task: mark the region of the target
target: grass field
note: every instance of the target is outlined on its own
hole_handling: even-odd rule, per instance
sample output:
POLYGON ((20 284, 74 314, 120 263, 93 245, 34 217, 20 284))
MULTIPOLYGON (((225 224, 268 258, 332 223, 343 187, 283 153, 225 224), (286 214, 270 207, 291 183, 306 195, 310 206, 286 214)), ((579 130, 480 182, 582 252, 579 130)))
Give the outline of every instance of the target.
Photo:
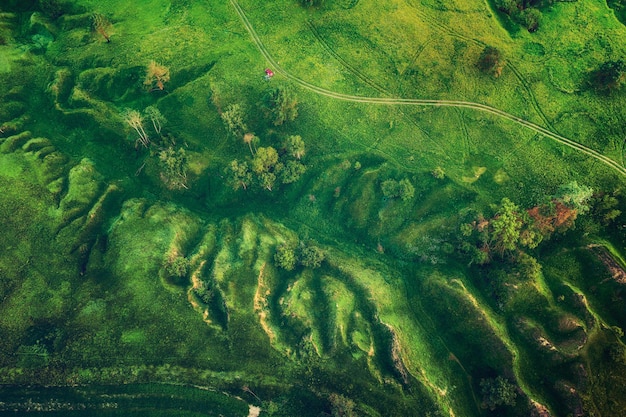
POLYGON ((590 74, 606 61, 624 59, 626 29, 604 1, 558 2, 542 10, 540 30, 531 34, 496 9, 492 1, 326 0, 322 7, 305 8, 298 2, 148 0, 138 4, 115 0, 9 2, 0 7, 0 224, 4 243, 0 259, 0 411, 39 407, 44 415, 71 411, 77 415, 252 415, 258 405, 262 415, 470 416, 619 415, 624 412, 625 347, 623 343, 624 216, 609 209, 624 210, 624 90, 596 91, 589 83, 590 74), (536 248, 512 249, 482 265, 467 258, 461 224, 497 221, 497 205, 507 196, 523 210, 547 203, 572 181, 594 188, 589 214, 581 210, 569 232, 556 231, 536 248), (276 124, 272 98, 279 88, 297 98, 297 116, 276 124), (486 45, 499 49, 504 64, 498 77, 481 72, 476 65, 486 45), (504 378, 516 401, 495 401, 485 385, 504 378), (298 162, 306 167, 297 180, 279 183, 286 169, 298 162), (276 161, 261 169, 257 161, 267 147, 276 147, 276 161), (286 142, 293 135, 302 136, 306 150, 295 155, 286 142), (232 180, 232 160, 252 166, 245 176, 232 180), (142 113, 145 136, 131 125, 130 109, 142 113), (283 246, 295 257, 291 268, 277 257, 283 246), (240 125, 224 122, 235 104, 240 111, 240 125), (150 120, 148 107, 159 110, 163 130, 150 120), (258 176, 264 170, 278 179, 268 187, 258 176), (146 72, 151 61, 167 68, 163 74, 146 72), (411 191, 390 191, 386 186, 409 183, 411 191), (276 75, 264 80, 266 67, 276 75))

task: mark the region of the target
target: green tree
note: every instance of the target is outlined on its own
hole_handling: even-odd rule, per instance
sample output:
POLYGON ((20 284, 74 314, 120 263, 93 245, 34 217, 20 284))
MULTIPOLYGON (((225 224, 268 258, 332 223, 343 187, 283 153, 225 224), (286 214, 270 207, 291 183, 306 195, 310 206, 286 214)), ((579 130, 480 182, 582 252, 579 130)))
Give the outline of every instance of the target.
POLYGON ((340 394, 331 393, 328 397, 331 407, 331 412, 332 417, 356 417, 356 413, 354 409, 356 405, 355 405, 354 401, 340 394))
POLYGON ((304 156, 305 152, 305 144, 300 135, 292 135, 287 138, 285 143, 285 147, 289 155, 299 160, 304 156))
POLYGON ((314 269, 315 268, 319 268, 326 257, 326 253, 321 249, 313 244, 302 244, 299 251, 298 256, 298 262, 303 266, 314 269))
POLYGON ((166 120, 159 110, 156 106, 149 106, 144 109, 144 114, 152 123, 154 129, 157 134, 161 135, 162 125, 166 123, 166 120))
POLYGON ((388 179, 381 183, 381 189, 384 196, 388 198, 400 198, 404 201, 407 201, 413 198, 415 190, 413 186, 409 180, 405 179, 398 181, 392 179, 388 179))
POLYGON ((407 201, 413 198, 415 190, 413 186, 409 180, 405 178, 399 181, 399 196, 403 201, 407 201))
POLYGON ((384 197, 391 198, 395 198, 399 196, 399 184, 396 180, 390 179, 386 180, 381 183, 381 189, 384 197))
POLYGON ((523 224, 518 213, 519 208, 506 197, 502 199, 501 204, 494 218, 490 221, 491 231, 491 243, 496 251, 501 254, 508 250, 515 250, 520 237, 520 232, 523 224))
POLYGON ((541 13, 538 9, 534 8, 527 8, 521 12, 519 16, 521 21, 522 25, 527 28, 528 31, 532 33, 536 31, 539 27, 541 18, 541 13))
POLYGON ((244 121, 244 113, 241 104, 230 104, 226 109, 226 111, 222 112, 221 117, 228 132, 237 137, 239 136, 243 136, 247 129, 246 125, 244 121))
POLYGON ((255 173, 260 174, 272 171, 278 163, 278 154, 275 148, 271 147, 259 147, 252 161, 252 169, 255 173))
POLYGON ((493 411, 500 405, 513 406, 516 404, 517 390, 515 386, 499 375, 497 378, 482 379, 480 382, 481 392, 483 396, 483 406, 493 411))
POLYGON ((621 59, 616 61, 609 61, 604 63, 597 69, 590 74, 589 81, 594 88, 599 91, 612 91, 620 88, 626 79, 626 65, 621 59))
POLYGON ((485 73, 498 77, 500 76, 504 63, 503 64, 502 56, 500 52, 496 47, 486 46, 479 57, 477 64, 478 69, 485 73))
POLYGON ((277 126, 281 125, 288 121, 292 121, 298 116, 298 101, 292 89, 281 86, 269 91, 266 99, 268 108, 271 115, 273 124, 277 126))
POLYGON ((275 183, 276 181, 276 176, 274 173, 270 172, 262 172, 261 174, 260 172, 258 179, 259 179, 259 183, 261 187, 268 190, 268 191, 272 191, 275 183))
POLYGON ((319 7, 323 5, 324 1, 325 0, 299 0, 300 4, 304 6, 305 7, 319 7))
POLYGON ((187 179, 187 160, 185 151, 181 148, 176 150, 170 147, 158 153, 160 172, 160 177, 162 181, 168 189, 187 189, 186 181, 187 179))
POLYGON ((511 15, 518 11, 518 5, 516 0, 495 0, 496 7, 501 11, 509 15, 511 15))
POLYGON ((619 204, 619 200, 615 195, 607 194, 602 194, 595 199, 594 206, 594 213, 595 217, 599 219, 603 225, 607 226, 616 220, 620 216, 622 212, 617 208, 619 204))
POLYGON ((235 191, 242 187, 245 191, 252 182, 252 174, 248 165, 247 162, 240 162, 237 160, 233 160, 230 164, 229 171, 229 175, 230 181, 232 186, 235 191))
POLYGON ((297 181, 306 170, 306 168, 304 165, 297 161, 290 160, 285 164, 283 168, 280 172, 280 179, 283 184, 287 184, 292 183, 297 181))
POLYGON ((166 273, 169 277, 182 278, 186 277, 189 271, 190 266, 190 262, 187 258, 182 256, 178 256, 172 260, 167 259, 164 265, 164 269, 166 273))
POLYGON ((297 260, 295 252, 295 248, 290 245, 284 243, 277 246, 275 256, 274 254, 274 259, 277 266, 291 272, 295 268, 297 260))
POLYGON ((557 194, 556 200, 561 202, 570 209, 575 209, 580 214, 587 213, 590 209, 590 204, 593 194, 593 189, 584 185, 579 185, 575 180, 560 187, 557 194))
POLYGON ((517 260, 517 267, 522 277, 527 279, 534 280, 541 278, 542 267, 540 263, 534 257, 522 252, 519 256, 517 260))

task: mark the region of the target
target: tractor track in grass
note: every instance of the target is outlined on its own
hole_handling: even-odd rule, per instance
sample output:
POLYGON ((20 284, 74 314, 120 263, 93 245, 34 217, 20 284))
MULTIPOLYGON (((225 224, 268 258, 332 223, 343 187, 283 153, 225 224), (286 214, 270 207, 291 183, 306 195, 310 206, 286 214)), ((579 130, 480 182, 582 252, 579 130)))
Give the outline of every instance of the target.
MULTIPOLYGON (((333 49, 319 32, 316 26, 309 20, 307 24, 312 33, 315 38, 325 50, 350 72, 373 89, 386 96, 393 98, 394 94, 382 86, 378 84, 364 73, 350 64, 333 49)), ((433 144, 442 154, 446 154, 441 144, 432 138, 430 134, 426 131, 417 123, 413 117, 409 117, 404 111, 400 110, 399 112, 407 122, 413 125, 418 131, 422 133, 425 139, 430 140, 433 144)), ((372 145, 368 147, 368 150, 376 149, 380 152, 381 150, 377 147, 382 139, 379 137, 372 145)), ((425 46, 418 51, 416 58, 425 47, 425 46)), ((387 155, 391 158, 394 159, 391 155, 387 155)))
POLYGON ((274 71, 298 85, 320 95, 339 100, 358 103, 392 105, 403 105, 464 108, 472 109, 498 116, 541 134, 557 142, 594 158, 623 175, 626 176, 626 168, 617 162, 594 150, 534 123, 493 107, 484 104, 466 101, 456 100, 414 99, 386 97, 371 97, 350 95, 331 91, 308 82, 290 73, 281 67, 265 47, 237 0, 230 0, 246 29, 252 38, 257 48, 269 64, 274 67, 274 71))
MULTIPOLYGON (((525 77, 524 77, 516 66, 509 62, 506 67, 510 68, 513 73, 520 83, 523 88, 526 92, 530 100, 532 106, 539 116, 544 124, 552 131, 558 133, 541 108, 525 77)), ((468 37, 458 33, 429 16, 412 5, 415 10, 415 13, 423 20, 432 26, 437 28, 442 32, 454 38, 460 39, 473 44, 483 47, 488 46, 483 41, 468 37)))
POLYGON ((331 55, 342 65, 363 82, 380 93, 385 95, 392 96, 384 87, 377 84, 358 69, 354 67, 339 55, 328 43, 319 32, 316 26, 308 19, 306 23, 313 35, 326 51, 331 55))

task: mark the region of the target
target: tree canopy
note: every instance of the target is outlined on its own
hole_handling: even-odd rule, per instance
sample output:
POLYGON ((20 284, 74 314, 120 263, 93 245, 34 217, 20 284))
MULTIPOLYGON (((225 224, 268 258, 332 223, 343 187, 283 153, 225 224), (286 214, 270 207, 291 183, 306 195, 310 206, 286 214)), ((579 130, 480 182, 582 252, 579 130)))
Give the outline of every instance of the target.
POLYGON ((267 105, 272 121, 275 126, 281 125, 288 121, 292 121, 298 116, 298 101, 296 96, 292 89, 282 86, 276 88, 269 91, 266 97, 267 105))
POLYGON ((259 147, 252 161, 252 169, 255 173, 260 174, 269 172, 273 170, 278 162, 279 157, 277 152, 275 148, 270 146, 268 147, 259 147))
POLYGON ((381 189, 385 197, 390 198, 399 198, 403 200, 403 201, 407 201, 413 198, 415 190, 409 179, 405 179, 398 181, 391 179, 386 180, 381 183, 381 189))
POLYGON ((501 52, 497 48, 489 46, 486 46, 483 50, 478 60, 477 65, 480 71, 494 76, 498 78, 501 74, 502 69, 504 65, 501 52))
POLYGON ((516 386, 512 384, 506 379, 500 376, 495 378, 482 379, 480 382, 481 392, 483 396, 483 406, 493 411, 499 406, 503 405, 508 406, 514 406, 516 403, 517 391, 516 386))
POLYGON ((589 80, 592 86, 599 91, 612 91, 620 88, 626 79, 626 65, 623 60, 608 61, 604 63, 597 69, 590 73, 589 80))
POLYGON ((492 230, 491 241, 496 252, 501 254, 505 251, 515 249, 520 236, 520 232, 523 224, 518 213, 519 207, 506 197, 502 199, 501 204, 495 216, 490 223, 492 230))

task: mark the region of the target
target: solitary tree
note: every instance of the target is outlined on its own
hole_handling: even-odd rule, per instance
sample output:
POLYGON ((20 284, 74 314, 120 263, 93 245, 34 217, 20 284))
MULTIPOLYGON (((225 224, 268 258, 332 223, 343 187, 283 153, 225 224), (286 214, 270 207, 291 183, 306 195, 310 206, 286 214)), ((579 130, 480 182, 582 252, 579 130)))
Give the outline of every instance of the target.
POLYGON ((299 160, 304 156, 305 152, 305 144, 300 135, 292 135, 287 138, 285 143, 285 147, 289 155, 294 157, 299 160))
POLYGON ((164 150, 160 151, 158 155, 159 159, 159 164, 161 171, 159 176, 168 189, 187 189, 186 180, 187 182, 187 160, 185 152, 183 148, 176 150, 170 147, 164 150))
POLYGON ((620 88, 626 79, 626 64, 621 59, 616 61, 609 61, 604 63, 596 70, 590 74, 590 83, 597 91, 612 91, 620 88))
POLYGON ((244 113, 242 108, 240 104, 229 104, 226 109, 221 115, 221 117, 227 129, 233 136, 237 136, 242 137, 247 130, 246 125, 244 121, 244 113))
POLYGON ((483 50, 479 58, 477 63, 477 67, 483 72, 487 74, 493 75, 495 77, 500 77, 504 64, 501 53, 496 47, 486 46, 483 50))
POLYGON ((154 61, 151 61, 147 66, 146 71, 146 75, 144 81, 144 85, 151 91, 156 90, 154 89, 163 90, 164 88, 164 83, 170 81, 170 73, 169 68, 154 61))
POLYGON ((292 121, 298 116, 298 107, 297 109, 298 101, 292 89, 280 86, 268 92, 267 99, 267 106, 271 115, 273 124, 276 126, 282 125, 287 121, 292 121))
POLYGON ((285 243, 284 243, 277 246, 276 251, 274 258, 277 266, 284 269, 288 271, 292 271, 295 267, 297 261, 294 247, 285 243))
POLYGON ((165 272, 169 277, 178 278, 182 278, 186 277, 189 271, 190 267, 190 260, 182 256, 178 256, 173 259, 166 259, 164 263, 164 268, 165 272))
POLYGON ((501 405, 514 406, 516 403, 516 399, 517 395, 516 386, 512 384, 499 375, 497 378, 482 379, 480 382, 481 392, 483 396, 483 406, 490 409, 492 411, 501 405))

